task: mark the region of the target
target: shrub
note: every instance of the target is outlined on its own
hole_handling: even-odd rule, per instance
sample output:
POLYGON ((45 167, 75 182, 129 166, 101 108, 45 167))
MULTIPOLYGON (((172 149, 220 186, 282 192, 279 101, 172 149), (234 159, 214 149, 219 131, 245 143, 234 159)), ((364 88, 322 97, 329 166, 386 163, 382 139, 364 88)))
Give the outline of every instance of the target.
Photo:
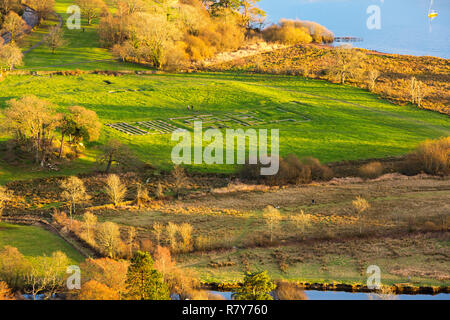
POLYGON ((119 177, 115 174, 111 174, 107 177, 106 181, 105 192, 108 197, 112 203, 116 206, 124 200, 127 190, 126 186, 121 182, 119 177))
POLYGON ((304 44, 313 42, 318 43, 326 43, 333 42, 334 38, 333 33, 324 27, 314 22, 294 20, 288 20, 282 19, 277 25, 273 25, 267 28, 263 32, 263 38, 269 42, 278 42, 289 45, 304 44))
POLYGON ((3 209, 6 202, 11 200, 13 196, 13 192, 9 190, 2 186, 0 186, 0 220, 1 220, 3 209))
POLYGON ((304 28, 297 28, 292 24, 286 24, 284 25, 274 25, 264 30, 263 35, 266 41, 274 42, 278 42, 289 45, 303 44, 312 43, 312 37, 308 33, 308 31, 304 28))
POLYGON ((178 226, 178 232, 180 235, 183 241, 182 245, 182 249, 184 252, 188 252, 192 250, 193 248, 192 238, 193 226, 188 223, 182 223, 182 224, 178 226))
POLYGON ((146 203, 147 203, 151 200, 150 199, 148 192, 148 189, 143 185, 139 183, 137 184, 136 193, 136 203, 139 207, 146 203))
POLYGON ((8 286, 6 282, 0 281, 0 301, 3 300, 14 300, 14 298, 11 290, 8 286))
POLYGON ((440 229, 441 228, 434 223, 435 222, 430 221, 426 221, 423 225, 422 229, 425 231, 439 231, 440 229))
POLYGON ((400 171, 405 174, 412 175, 423 172, 428 174, 444 176, 450 174, 450 137, 446 137, 438 140, 428 140, 418 146, 416 150, 408 155, 401 168, 400 171))
POLYGON ((360 167, 358 172, 360 177, 366 179, 373 179, 377 178, 382 175, 383 171, 383 165, 379 162, 371 162, 360 167))
POLYGON ((61 212, 57 211, 57 212, 53 214, 53 223, 62 227, 64 227, 68 225, 70 221, 65 212, 61 212))
POLYGON ((120 230, 118 225, 112 222, 104 222, 97 227, 96 237, 96 241, 100 249, 103 254, 110 258, 116 258, 121 243, 120 234, 120 230))
POLYGON ((27 273, 30 267, 30 262, 14 247, 6 246, 0 249, 0 280, 5 281, 12 290, 18 290, 23 288, 25 284, 24 282, 26 273, 27 273))
POLYGON ((275 293, 276 297, 280 300, 306 300, 308 299, 303 289, 298 286, 294 283, 292 283, 285 281, 281 281, 277 283, 277 287, 275 291, 275 293))
POLYGON ((127 275, 127 271, 129 266, 129 262, 125 260, 115 260, 107 258, 95 259, 89 258, 82 263, 80 267, 83 272, 83 281, 85 284, 89 281, 95 280, 113 291, 120 297, 124 295, 126 291, 126 287, 125 283, 127 275))
POLYGON ((158 183, 155 190, 155 198, 157 199, 161 199, 164 195, 164 191, 162 186, 160 182, 158 182, 158 183))
POLYGON ((264 166, 261 164, 246 164, 241 168, 240 173, 241 178, 246 179, 254 179, 259 181, 262 180, 273 185, 298 184, 302 184, 309 183, 314 180, 327 181, 333 177, 333 172, 329 167, 322 165, 318 159, 311 157, 307 157, 300 159, 295 155, 291 154, 284 158, 280 158, 279 170, 277 174, 273 176, 268 176, 264 177, 260 176, 260 169, 264 166))
POLYGON ((140 247, 141 251, 146 252, 151 252, 154 247, 153 242, 149 239, 143 239, 141 240, 140 241, 140 247))
POLYGON ((359 224, 360 224, 359 233, 362 234, 362 227, 363 219, 362 221, 363 215, 363 213, 369 209, 371 207, 370 206, 369 202, 365 199, 359 196, 358 195, 356 199, 352 201, 352 204, 355 210, 357 211, 359 224))
POLYGON ((210 239, 206 236, 199 235, 195 240, 195 249, 199 251, 202 251, 208 249, 210 246, 210 239))
POLYGON ((82 285, 80 292, 78 294, 78 299, 81 300, 119 300, 119 296, 118 292, 101 283, 94 280, 91 280, 82 285))
POLYGON ((420 145, 417 149, 414 154, 417 159, 422 167, 423 171, 429 174, 440 175, 446 175, 450 174, 450 137, 446 137, 438 140, 428 140, 420 145))

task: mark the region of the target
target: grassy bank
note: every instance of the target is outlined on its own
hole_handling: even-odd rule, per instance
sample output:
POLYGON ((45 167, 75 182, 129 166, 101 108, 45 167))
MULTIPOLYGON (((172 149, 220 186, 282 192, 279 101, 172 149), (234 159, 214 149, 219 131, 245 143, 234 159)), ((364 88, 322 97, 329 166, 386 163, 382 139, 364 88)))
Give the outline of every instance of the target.
POLYGON ((0 247, 9 246, 15 247, 26 257, 51 256, 52 252, 60 251, 66 254, 72 263, 76 263, 77 264, 85 260, 72 246, 56 235, 42 228, 35 226, 16 225, 4 223, 0 223, 0 247))

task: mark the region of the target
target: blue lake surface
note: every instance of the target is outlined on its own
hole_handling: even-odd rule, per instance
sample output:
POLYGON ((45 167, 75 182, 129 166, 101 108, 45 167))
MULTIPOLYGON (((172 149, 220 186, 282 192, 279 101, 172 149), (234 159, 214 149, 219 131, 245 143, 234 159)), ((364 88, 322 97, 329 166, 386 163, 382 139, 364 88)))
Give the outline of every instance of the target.
POLYGON ((433 20, 431 31, 428 15, 431 0, 299 0, 262 0, 258 5, 268 13, 268 22, 275 23, 282 18, 307 20, 318 22, 334 32, 336 36, 350 36, 364 38, 363 42, 354 44, 354 46, 389 53, 407 54, 421 56, 428 55, 450 59, 450 0, 434 0, 433 9, 438 12, 438 17, 433 20), (376 5, 380 7, 381 29, 368 30, 367 25, 368 16, 367 10, 370 5, 376 5))
MULTIPOLYGON (((371 295, 367 293, 354 293, 346 292, 326 291, 304 290, 309 300, 367 300, 371 299, 371 295)), ((450 294, 424 295, 408 295, 403 294, 395 296, 395 300, 450 300, 450 294)), ((231 300, 232 292, 228 292, 210 291, 212 293, 217 294, 223 296, 227 300, 231 300)), ((372 300, 377 300, 377 296, 372 296, 372 300)))

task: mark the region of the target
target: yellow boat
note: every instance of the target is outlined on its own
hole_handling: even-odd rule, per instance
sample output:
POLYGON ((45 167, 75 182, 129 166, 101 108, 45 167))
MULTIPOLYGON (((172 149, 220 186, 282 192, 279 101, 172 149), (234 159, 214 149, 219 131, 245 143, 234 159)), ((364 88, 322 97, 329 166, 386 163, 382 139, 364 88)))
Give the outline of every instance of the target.
POLYGON ((433 11, 429 13, 428 16, 430 18, 436 18, 438 15, 439 14, 435 11, 433 11))
POLYGON ((428 17, 432 20, 438 16, 438 12, 437 11, 433 9, 434 1, 435 0, 431 0, 430 3, 429 11, 428 13, 428 17))

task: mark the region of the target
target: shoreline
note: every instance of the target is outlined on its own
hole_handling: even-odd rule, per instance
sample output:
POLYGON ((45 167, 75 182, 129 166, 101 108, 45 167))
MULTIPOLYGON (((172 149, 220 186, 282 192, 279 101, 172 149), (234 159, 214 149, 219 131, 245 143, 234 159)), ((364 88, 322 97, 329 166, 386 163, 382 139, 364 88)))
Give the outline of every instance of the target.
MULTIPOLYGON (((359 284, 331 283, 312 283, 306 282, 288 281, 295 284, 300 289, 306 290, 321 291, 346 292, 349 293, 377 293, 376 290, 370 289, 365 285, 359 284)), ((440 294, 450 294, 450 286, 416 286, 409 284, 395 284, 391 286, 387 286, 397 295, 399 294, 414 295, 430 295, 432 296, 440 294)), ((223 292, 231 292, 241 286, 241 283, 227 283, 205 282, 201 282, 201 289, 223 292)))

